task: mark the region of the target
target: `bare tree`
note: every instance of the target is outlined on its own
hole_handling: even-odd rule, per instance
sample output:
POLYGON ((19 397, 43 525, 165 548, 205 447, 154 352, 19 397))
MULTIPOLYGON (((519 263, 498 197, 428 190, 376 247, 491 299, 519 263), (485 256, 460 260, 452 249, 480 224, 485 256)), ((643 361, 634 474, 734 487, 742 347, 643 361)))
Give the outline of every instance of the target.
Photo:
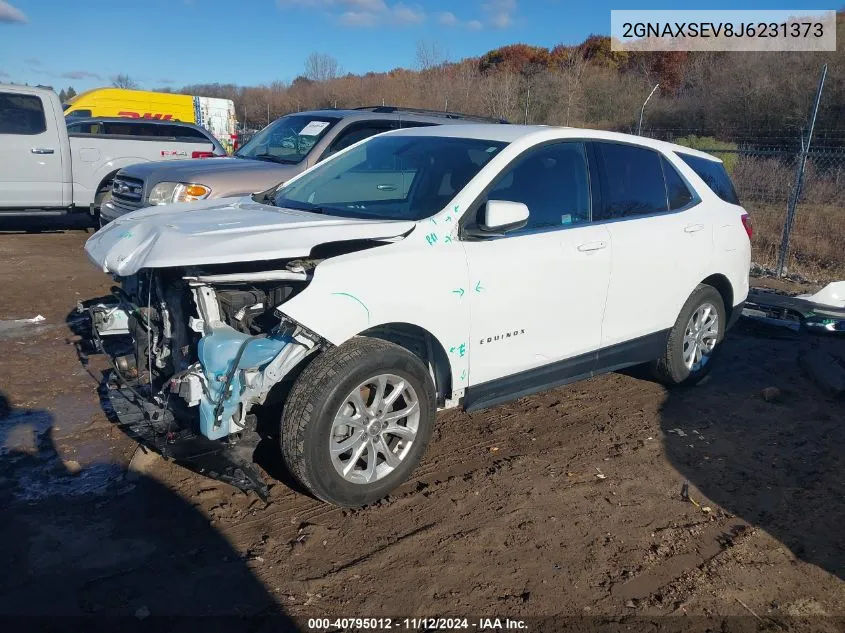
POLYGON ((337 59, 328 54, 315 52, 308 57, 305 63, 305 77, 313 81, 327 81, 332 80, 338 77, 341 71, 337 59))
POLYGON ((448 62, 448 53, 444 47, 438 42, 429 40, 418 40, 416 46, 416 65, 419 70, 423 71, 427 71, 441 67, 448 62))
POLYGON ((139 87, 138 83, 128 75, 122 73, 115 76, 111 77, 112 81, 112 86, 117 88, 130 89, 136 89, 139 87))

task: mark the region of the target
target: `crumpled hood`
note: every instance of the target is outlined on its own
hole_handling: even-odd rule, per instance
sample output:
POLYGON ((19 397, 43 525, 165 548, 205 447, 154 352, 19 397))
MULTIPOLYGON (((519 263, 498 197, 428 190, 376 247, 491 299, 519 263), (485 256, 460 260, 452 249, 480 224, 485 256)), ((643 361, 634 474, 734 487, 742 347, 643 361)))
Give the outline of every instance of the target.
POLYGON ((131 275, 143 268, 160 268, 266 260, 307 256, 316 245, 332 242, 365 239, 387 239, 405 234, 415 226, 415 221, 351 219, 263 205, 246 197, 166 205, 139 210, 118 218, 96 233, 86 242, 85 251, 91 261, 105 272, 125 276, 131 275))

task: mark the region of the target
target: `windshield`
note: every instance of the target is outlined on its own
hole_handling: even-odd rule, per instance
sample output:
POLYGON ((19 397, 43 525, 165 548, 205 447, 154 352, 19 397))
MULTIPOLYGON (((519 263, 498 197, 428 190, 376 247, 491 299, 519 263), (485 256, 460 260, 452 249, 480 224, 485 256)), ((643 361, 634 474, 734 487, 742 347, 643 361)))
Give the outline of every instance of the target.
POLYGON ((320 139, 339 120, 338 118, 309 115, 288 115, 275 121, 253 136, 234 156, 243 158, 265 160, 287 164, 296 164, 302 161, 320 139))
POLYGON ((440 211, 507 143, 476 139, 429 136, 387 135, 374 137, 346 153, 319 165, 301 177, 277 190, 274 199, 275 206, 307 210, 347 217, 411 220, 423 219, 440 211))

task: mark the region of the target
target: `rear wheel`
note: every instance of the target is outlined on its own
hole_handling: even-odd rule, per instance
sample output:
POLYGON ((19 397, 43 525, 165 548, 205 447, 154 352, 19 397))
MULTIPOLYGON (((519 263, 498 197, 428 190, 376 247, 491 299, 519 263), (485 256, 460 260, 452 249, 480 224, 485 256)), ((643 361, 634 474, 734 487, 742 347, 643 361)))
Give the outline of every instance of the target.
POLYGON ((695 384, 708 374, 724 336, 726 321, 726 310, 721 296, 715 288, 703 284, 698 286, 683 307, 668 337, 665 351, 662 357, 653 363, 653 371, 658 379, 669 385, 695 384))
POLYGON ((281 430, 282 452, 289 470, 314 495, 327 502, 348 507, 365 505, 381 498, 407 479, 418 463, 430 439, 436 410, 434 385, 426 366, 415 356, 395 344, 377 339, 357 337, 320 355, 299 376, 285 405, 281 430))

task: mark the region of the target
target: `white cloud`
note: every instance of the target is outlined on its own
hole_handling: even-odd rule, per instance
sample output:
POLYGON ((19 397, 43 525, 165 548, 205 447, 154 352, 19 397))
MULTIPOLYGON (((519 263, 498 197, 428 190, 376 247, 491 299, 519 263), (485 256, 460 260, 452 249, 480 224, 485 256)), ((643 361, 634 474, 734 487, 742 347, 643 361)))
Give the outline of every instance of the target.
POLYGON ((404 26, 423 24, 427 17, 425 11, 419 7, 406 5, 401 2, 391 3, 385 0, 276 0, 277 7, 284 10, 293 8, 318 10, 323 12, 332 19, 342 26, 354 28, 369 28, 386 24, 394 24, 404 26))
POLYGON ((3 0, 0 0, 0 23, 18 23, 23 24, 28 22, 27 16, 20 10, 3 0))
POLYGON ((456 26, 458 24, 458 20, 455 15, 451 12, 444 12, 437 14, 437 21, 439 25, 450 27, 456 26))
POLYGON ((344 26, 360 28, 361 27, 372 27, 379 23, 379 17, 377 14, 369 12, 363 12, 347 11, 339 16, 339 23, 344 26))
POLYGON ((402 4, 396 4, 392 10, 392 21, 397 24, 402 25, 410 25, 419 24, 425 21, 426 17, 424 12, 420 9, 415 9, 402 4))
POLYGON ((102 76, 100 74, 88 71, 73 71, 69 72, 61 73, 60 77, 63 78, 79 80, 86 79, 102 79, 102 76))
POLYGON ((467 22, 467 28, 471 30, 476 31, 480 30, 483 28, 483 24, 478 20, 471 20, 467 22))
POLYGON ((490 0, 482 4, 482 10, 486 18, 485 22, 494 28, 502 29, 511 26, 514 20, 514 15, 517 11, 517 0, 490 0))

